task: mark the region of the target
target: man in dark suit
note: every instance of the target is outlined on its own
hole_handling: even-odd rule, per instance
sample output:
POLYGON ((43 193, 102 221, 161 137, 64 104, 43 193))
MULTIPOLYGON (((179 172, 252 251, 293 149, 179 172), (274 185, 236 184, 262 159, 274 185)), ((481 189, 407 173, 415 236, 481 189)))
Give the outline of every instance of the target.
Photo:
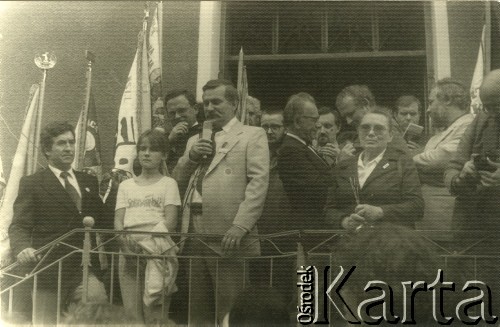
POLYGON ((168 136, 170 147, 167 158, 167 166, 170 173, 172 172, 179 159, 184 153, 188 139, 192 136, 201 132, 202 126, 197 120, 198 110, 196 106, 196 100, 193 94, 186 90, 175 90, 168 93, 165 97, 165 101, 168 120, 172 124, 173 128, 168 136))
POLYGON ((314 98, 308 94, 303 92, 291 96, 284 110, 284 123, 287 129, 287 133, 279 150, 278 165, 279 175, 291 206, 292 219, 287 226, 291 229, 319 229, 324 228, 323 210, 326 203, 327 189, 332 183, 329 166, 310 145, 317 132, 317 124, 319 116, 314 98))
MULTIPOLYGON (((9 232, 12 253, 16 256, 18 262, 27 268, 33 268, 42 257, 36 250, 60 236, 76 228, 83 228, 82 220, 86 215, 95 218, 95 228, 111 228, 112 219, 104 220, 102 201, 99 197, 97 179, 93 176, 72 170, 71 166, 75 155, 75 138, 73 126, 65 122, 52 122, 41 132, 41 148, 49 164, 48 168, 21 179, 17 198, 14 204, 14 216, 9 232)), ((33 299, 34 309, 33 324, 55 324, 57 319, 58 264, 40 273, 36 295, 33 299)), ((78 301, 82 294, 81 256, 73 254, 62 261, 61 290, 61 303, 68 301, 78 301)), ((89 277, 87 299, 95 301, 100 301, 108 299, 103 285, 92 272, 89 277)), ((60 258, 73 250, 69 246, 61 245, 52 250, 43 260, 41 267, 60 258)), ((77 233, 63 241, 66 243, 81 248, 83 244, 83 234, 77 233)), ((99 263, 95 262, 91 268, 96 269, 99 263)))

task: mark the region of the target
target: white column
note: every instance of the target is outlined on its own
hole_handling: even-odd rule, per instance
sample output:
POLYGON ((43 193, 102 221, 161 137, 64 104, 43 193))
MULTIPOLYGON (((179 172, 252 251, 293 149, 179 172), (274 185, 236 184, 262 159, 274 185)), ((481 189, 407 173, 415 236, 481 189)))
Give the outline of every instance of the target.
POLYGON ((200 1, 200 8, 199 32, 198 51, 198 60, 197 79, 196 96, 198 101, 201 101, 202 91, 202 87, 210 80, 218 77, 219 69, 220 45, 221 11, 221 1, 200 1))
POLYGON ((442 0, 440 0, 431 2, 432 10, 431 8, 432 24, 433 54, 433 60, 435 76, 433 77, 437 80, 447 77, 451 77, 450 58, 450 48, 448 24, 447 2, 442 0))

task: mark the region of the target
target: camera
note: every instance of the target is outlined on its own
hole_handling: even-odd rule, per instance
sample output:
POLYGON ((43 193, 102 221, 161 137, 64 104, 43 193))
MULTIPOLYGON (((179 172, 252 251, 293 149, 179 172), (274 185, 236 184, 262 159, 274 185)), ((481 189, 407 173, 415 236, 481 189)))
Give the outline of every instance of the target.
POLYGON ((488 163, 487 158, 489 158, 491 162, 492 161, 496 162, 498 159, 498 155, 492 154, 478 154, 473 157, 473 159, 474 165, 477 171, 487 171, 492 172, 496 171, 497 168, 493 166, 488 163))

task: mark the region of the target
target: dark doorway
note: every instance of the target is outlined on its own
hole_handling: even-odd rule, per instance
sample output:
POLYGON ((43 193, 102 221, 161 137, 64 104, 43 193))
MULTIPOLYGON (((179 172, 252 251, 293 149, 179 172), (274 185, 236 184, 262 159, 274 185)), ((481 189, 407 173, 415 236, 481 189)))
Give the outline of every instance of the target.
MULTIPOLYGON (((249 94, 261 100, 262 109, 271 108, 284 108, 287 98, 292 94, 303 91, 309 93, 315 97, 319 105, 335 107, 335 97, 346 86, 352 84, 367 84, 375 95, 378 104, 392 107, 396 99, 401 95, 409 94, 414 95, 424 102, 425 97, 426 63, 426 57, 421 57, 401 57, 363 58, 328 60, 286 60, 254 61, 246 62, 249 90, 249 94)), ((237 62, 229 62, 227 76, 233 81, 237 81, 237 62)))

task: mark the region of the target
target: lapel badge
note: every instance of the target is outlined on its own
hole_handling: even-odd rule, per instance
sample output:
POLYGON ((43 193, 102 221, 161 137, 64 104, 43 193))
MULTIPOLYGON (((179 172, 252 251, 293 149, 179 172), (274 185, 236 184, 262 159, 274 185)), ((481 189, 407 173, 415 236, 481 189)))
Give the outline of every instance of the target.
POLYGON ((383 165, 383 169, 387 169, 385 168, 389 167, 389 163, 385 163, 387 164, 383 165))
POLYGON ((221 147, 218 151, 219 153, 226 154, 228 153, 228 149, 226 147, 228 143, 226 142, 224 142, 221 147))

